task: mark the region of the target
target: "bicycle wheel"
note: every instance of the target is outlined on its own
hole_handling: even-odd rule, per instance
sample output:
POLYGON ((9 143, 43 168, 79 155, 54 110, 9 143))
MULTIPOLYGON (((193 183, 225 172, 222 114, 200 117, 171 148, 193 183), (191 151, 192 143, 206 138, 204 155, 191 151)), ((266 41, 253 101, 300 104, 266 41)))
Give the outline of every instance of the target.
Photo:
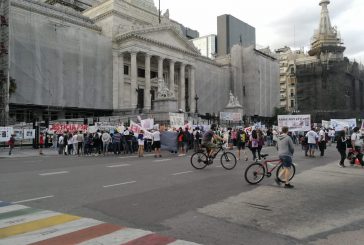
POLYGON ((265 168, 262 164, 258 163, 254 163, 250 165, 249 165, 245 171, 245 172, 244 176, 246 181, 250 184, 257 184, 262 181, 265 176, 265 172, 266 172, 265 168))
MULTIPOLYGON (((284 168, 282 164, 278 167, 278 168, 276 172, 276 176, 279 182, 283 183, 286 182, 282 180, 284 179, 283 173, 283 170, 284 168)), ((292 166, 290 169, 291 170, 290 172, 289 181, 292 180, 295 174, 296 168, 295 170, 295 166, 293 163, 292 166)))
POLYGON ((196 169, 204 169, 207 165, 208 160, 206 154, 205 154, 201 152, 195 152, 191 157, 190 161, 192 166, 196 169))
POLYGON ((222 166, 227 170, 231 170, 235 167, 237 162, 236 158, 234 154, 230 152, 226 152, 222 154, 220 161, 222 166))

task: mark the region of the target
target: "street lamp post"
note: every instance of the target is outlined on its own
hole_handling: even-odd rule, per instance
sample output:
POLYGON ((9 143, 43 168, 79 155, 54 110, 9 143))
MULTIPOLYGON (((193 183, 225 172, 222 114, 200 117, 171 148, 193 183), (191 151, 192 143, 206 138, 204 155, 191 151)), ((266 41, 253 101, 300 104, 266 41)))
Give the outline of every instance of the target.
POLYGON ((196 105, 195 109, 196 107, 195 112, 197 115, 198 111, 198 102, 199 98, 196 93, 194 100, 195 98, 196 104, 196 105))

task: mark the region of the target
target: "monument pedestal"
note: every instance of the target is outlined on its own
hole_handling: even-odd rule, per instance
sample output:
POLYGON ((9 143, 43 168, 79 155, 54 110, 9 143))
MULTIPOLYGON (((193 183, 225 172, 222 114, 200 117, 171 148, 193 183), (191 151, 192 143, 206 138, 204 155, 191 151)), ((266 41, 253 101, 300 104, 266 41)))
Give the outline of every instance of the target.
POLYGON ((156 112, 177 112, 178 108, 177 104, 177 100, 172 98, 159 98, 155 100, 154 101, 154 107, 153 111, 156 112))
POLYGON ((224 112, 239 113, 243 116, 244 115, 243 112, 243 107, 241 106, 227 106, 229 107, 225 107, 224 112))

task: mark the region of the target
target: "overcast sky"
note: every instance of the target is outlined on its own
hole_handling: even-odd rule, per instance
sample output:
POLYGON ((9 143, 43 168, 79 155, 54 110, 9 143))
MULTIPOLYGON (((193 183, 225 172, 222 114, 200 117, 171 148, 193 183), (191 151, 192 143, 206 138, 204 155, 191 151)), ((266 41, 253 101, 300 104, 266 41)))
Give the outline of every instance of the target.
MULTIPOLYGON (((309 47, 314 30, 318 28, 321 8, 319 5, 320 0, 161 0, 161 8, 164 14, 166 9, 169 9, 171 19, 178 21, 186 26, 199 31, 200 36, 217 33, 216 24, 216 16, 224 14, 230 14, 255 27, 256 33, 257 44, 263 46, 269 46, 273 49, 277 49, 286 45, 292 47, 309 47)), ((364 0, 332 0, 329 9, 332 25, 337 26, 346 47, 345 55, 352 59, 360 60, 364 63, 364 0)), ((154 0, 157 7, 158 5, 158 0, 154 0)))

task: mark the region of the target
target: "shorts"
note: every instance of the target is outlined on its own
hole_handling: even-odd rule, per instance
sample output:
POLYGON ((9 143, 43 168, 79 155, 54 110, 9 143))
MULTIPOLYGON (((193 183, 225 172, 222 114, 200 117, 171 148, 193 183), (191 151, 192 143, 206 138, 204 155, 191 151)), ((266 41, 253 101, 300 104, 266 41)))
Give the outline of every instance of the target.
POLYGON ((289 156, 279 156, 279 157, 282 162, 282 166, 286 168, 290 168, 292 165, 292 158, 289 156))
POLYGON ((318 145, 309 143, 308 146, 310 150, 315 149, 318 147, 316 146, 318 145))
POLYGON ((244 150, 245 148, 245 142, 238 142, 238 144, 237 145, 239 150, 244 150))
POLYGON ((180 148, 184 147, 184 142, 178 142, 178 147, 180 148))
POLYGON ((154 148, 160 149, 161 147, 161 142, 159 141, 154 141, 154 145, 153 143, 154 148))
POLYGON ((204 142, 206 143, 202 143, 202 146, 208 149, 218 148, 217 147, 217 145, 211 142, 204 142))

